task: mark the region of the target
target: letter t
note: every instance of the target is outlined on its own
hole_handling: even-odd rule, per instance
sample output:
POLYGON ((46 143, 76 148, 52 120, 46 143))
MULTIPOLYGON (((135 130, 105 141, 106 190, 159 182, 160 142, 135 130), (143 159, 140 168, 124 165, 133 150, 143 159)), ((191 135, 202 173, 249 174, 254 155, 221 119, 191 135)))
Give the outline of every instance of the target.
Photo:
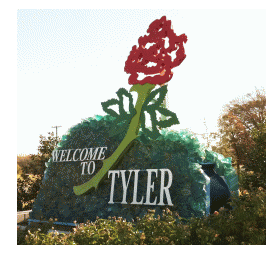
POLYGON ((108 173, 108 177, 109 179, 109 175, 112 174, 111 190, 110 195, 110 201, 107 203, 111 204, 114 204, 113 200, 114 192, 115 179, 115 175, 118 174, 118 179, 119 177, 119 172, 120 174, 119 170, 112 170, 114 171, 109 171, 108 173))

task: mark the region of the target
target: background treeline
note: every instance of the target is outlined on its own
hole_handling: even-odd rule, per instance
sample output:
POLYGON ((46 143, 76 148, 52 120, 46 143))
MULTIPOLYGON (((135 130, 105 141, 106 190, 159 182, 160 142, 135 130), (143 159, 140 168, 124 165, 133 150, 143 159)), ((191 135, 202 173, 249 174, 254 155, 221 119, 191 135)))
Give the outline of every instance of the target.
POLYGON ((32 209, 32 205, 35 199, 40 188, 41 183, 44 175, 45 168, 45 163, 49 160, 52 155, 52 152, 57 145, 60 140, 59 138, 54 137, 54 133, 49 132, 47 137, 40 135, 40 142, 37 155, 33 154, 29 155, 17 156, 17 211, 28 210, 32 209))
MULTIPOLYGON (((239 177, 240 191, 240 198, 233 200, 234 210, 230 211, 222 210, 206 218, 185 220, 178 217, 175 212, 166 211, 164 217, 156 218, 152 212, 136 222, 127 222, 119 217, 106 220, 99 219, 94 222, 81 225, 73 233, 66 235, 51 233, 47 235, 42 231, 28 233, 19 231, 19 243, 36 244, 163 244, 266 244, 266 210, 265 206, 266 186, 266 95, 264 90, 257 90, 255 94, 248 94, 241 98, 232 101, 226 105, 218 121, 219 130, 217 134, 210 134, 208 138, 216 141, 214 146, 209 145, 212 150, 227 157, 232 157, 232 161, 239 177)), ((59 140, 54 137, 53 133, 48 133, 49 137, 40 136, 40 142, 37 155, 18 156, 17 187, 17 211, 31 209, 34 199, 38 193, 45 169, 45 164, 49 159, 59 140)))
POLYGON ((237 172, 242 180, 243 187, 248 189, 250 185, 257 187, 266 187, 266 95, 265 90, 256 90, 256 94, 248 94, 241 98, 232 101, 224 107, 224 111, 218 121, 219 132, 218 132, 217 137, 218 141, 216 145, 212 147, 213 151, 221 154, 227 157, 232 157, 232 160, 237 172))

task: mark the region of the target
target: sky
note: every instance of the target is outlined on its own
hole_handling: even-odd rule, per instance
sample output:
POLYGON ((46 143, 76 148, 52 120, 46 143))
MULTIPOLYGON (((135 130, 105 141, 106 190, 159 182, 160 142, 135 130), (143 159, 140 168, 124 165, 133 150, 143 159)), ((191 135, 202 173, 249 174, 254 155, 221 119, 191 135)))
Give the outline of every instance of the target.
POLYGON ((181 65, 172 70, 174 74, 168 85, 168 109, 176 113, 181 124, 170 127, 175 130, 188 129, 198 134, 217 131, 217 121, 224 105, 236 98, 266 87, 266 78, 265 74, 266 62, 266 34, 265 30, 266 18, 266 9, 258 10, 184 9, 81 9, 18 9, 17 14, 17 154, 32 154, 37 153, 40 135, 48 136, 48 132, 56 132, 54 126, 62 126, 57 130, 60 137, 67 133, 68 129, 79 123, 84 119, 98 115, 105 115, 100 103, 116 97, 116 92, 121 88, 131 89, 128 83, 129 74, 124 73, 125 62, 133 46, 138 44, 138 38, 145 35, 150 23, 164 16, 172 22, 174 32, 178 35, 185 33, 188 38, 185 48, 186 58, 181 65))

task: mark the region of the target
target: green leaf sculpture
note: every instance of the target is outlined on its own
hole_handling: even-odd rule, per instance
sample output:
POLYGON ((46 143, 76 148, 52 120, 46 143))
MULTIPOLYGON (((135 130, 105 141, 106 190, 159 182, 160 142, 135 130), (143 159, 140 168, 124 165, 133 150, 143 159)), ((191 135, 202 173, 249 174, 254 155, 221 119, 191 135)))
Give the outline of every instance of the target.
POLYGON ((157 139, 160 135, 159 129, 157 128, 166 128, 171 126, 175 124, 179 124, 179 121, 175 113, 171 112, 167 108, 163 107, 162 106, 163 101, 165 98, 167 91, 167 85, 165 85, 151 92, 151 93, 147 99, 146 100, 142 108, 142 112, 140 117, 141 127, 143 132, 146 136, 151 138, 153 139, 157 139), (151 120, 152 124, 152 130, 149 130, 145 125, 146 120, 145 119, 145 111, 149 113, 150 115, 151 120), (165 117, 171 117, 168 119, 159 121, 157 120, 156 111, 157 111, 165 117), (153 101, 157 94, 159 94, 159 98, 154 102, 153 101))
POLYGON ((118 100, 116 99, 111 99, 105 102, 102 102, 102 107, 105 112, 113 117, 116 117, 114 126, 110 129, 109 136, 111 137, 116 135, 124 131, 127 131, 129 125, 132 118, 136 113, 136 111, 133 104, 133 98, 131 94, 124 88, 120 88, 117 92, 118 100), (126 112, 124 108, 123 101, 123 96, 124 96, 128 97, 129 101, 129 113, 126 112), (119 107, 119 114, 118 114, 113 110, 108 107, 113 105, 118 105, 119 107))

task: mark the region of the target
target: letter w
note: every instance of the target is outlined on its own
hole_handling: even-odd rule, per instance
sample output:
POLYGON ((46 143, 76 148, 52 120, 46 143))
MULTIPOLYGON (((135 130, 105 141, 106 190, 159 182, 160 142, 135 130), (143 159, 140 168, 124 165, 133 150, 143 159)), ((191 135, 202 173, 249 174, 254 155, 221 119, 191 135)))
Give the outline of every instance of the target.
POLYGON ((57 162, 57 161, 59 157, 60 150, 54 150, 52 153, 53 161, 56 162, 57 162))

